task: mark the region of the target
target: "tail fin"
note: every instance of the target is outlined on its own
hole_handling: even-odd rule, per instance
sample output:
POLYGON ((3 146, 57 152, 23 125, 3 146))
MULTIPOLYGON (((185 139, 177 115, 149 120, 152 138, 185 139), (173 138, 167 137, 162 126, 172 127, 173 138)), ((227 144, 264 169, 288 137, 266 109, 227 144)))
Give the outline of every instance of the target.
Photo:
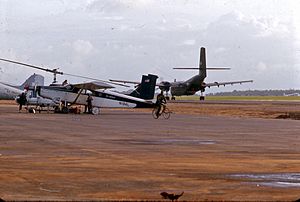
POLYGON ((143 75, 142 78, 141 84, 139 85, 138 86, 130 95, 134 97, 143 98, 141 99, 149 100, 154 98, 155 89, 156 85, 156 81, 158 77, 158 76, 150 74, 146 75, 143 75))
POLYGON ((36 74, 34 74, 30 76, 23 84, 18 87, 18 88, 22 90, 26 87, 39 86, 43 86, 44 84, 44 78, 43 76, 36 74))
POLYGON ((206 57, 205 48, 203 47, 201 47, 200 52, 199 70, 199 74, 201 78, 202 79, 206 78, 207 75, 206 70, 206 57))

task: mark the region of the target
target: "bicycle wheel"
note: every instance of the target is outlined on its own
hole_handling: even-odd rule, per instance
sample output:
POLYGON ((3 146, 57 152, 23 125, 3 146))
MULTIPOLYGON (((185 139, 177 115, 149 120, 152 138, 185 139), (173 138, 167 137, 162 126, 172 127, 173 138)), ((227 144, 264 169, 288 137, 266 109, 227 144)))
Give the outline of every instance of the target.
POLYGON ((157 117, 157 112, 158 108, 156 106, 154 109, 153 107, 152 114, 152 115, 154 119, 158 119, 159 117, 158 115, 157 117))
POLYGON ((170 117, 171 112, 170 111, 168 108, 166 108, 163 113, 164 114, 162 114, 165 119, 169 119, 170 117))

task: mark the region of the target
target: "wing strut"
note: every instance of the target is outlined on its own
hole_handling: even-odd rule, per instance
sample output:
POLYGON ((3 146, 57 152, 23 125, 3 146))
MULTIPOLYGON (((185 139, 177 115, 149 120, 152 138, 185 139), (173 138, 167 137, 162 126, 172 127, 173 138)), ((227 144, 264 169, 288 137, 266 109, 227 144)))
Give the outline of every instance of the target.
POLYGON ((85 88, 81 88, 75 99, 72 103, 71 105, 75 104, 77 101, 79 97, 84 89, 85 88))

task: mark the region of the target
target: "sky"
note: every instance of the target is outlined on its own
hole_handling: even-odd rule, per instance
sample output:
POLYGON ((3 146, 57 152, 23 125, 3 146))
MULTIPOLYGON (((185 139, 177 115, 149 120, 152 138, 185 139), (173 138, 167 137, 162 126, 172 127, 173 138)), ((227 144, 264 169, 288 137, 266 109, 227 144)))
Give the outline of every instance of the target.
MULTIPOLYGON (((0 57, 49 68, 59 68, 63 72, 82 75, 102 79, 119 79, 139 81, 142 74, 152 73, 159 75, 159 81, 186 80, 198 72, 172 70, 173 67, 197 67, 199 62, 199 47, 205 47, 207 55, 207 65, 213 67, 231 67, 230 71, 209 71, 205 82, 221 82, 253 79, 255 83, 208 89, 207 92, 213 92, 239 90, 270 89, 300 89, 300 20, 300 1, 294 0, 196 0, 42 0, 0 0, 0 57)), ((16 84, 20 84, 33 73, 38 73, 44 75, 48 84, 52 81, 52 75, 20 66, 0 62, 0 80, 16 84)), ((66 79, 74 83, 85 81, 77 78, 58 76, 59 82, 66 79)))

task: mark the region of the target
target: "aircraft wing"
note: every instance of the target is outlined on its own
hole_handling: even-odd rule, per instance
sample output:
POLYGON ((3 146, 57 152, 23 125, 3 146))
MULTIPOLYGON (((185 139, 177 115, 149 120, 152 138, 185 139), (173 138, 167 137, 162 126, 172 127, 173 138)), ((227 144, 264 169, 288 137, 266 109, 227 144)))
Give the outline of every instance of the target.
POLYGON ((128 84, 138 84, 136 85, 141 84, 141 82, 131 81, 121 80, 117 80, 109 79, 110 82, 114 82, 128 84))
MULTIPOLYGON (((109 79, 109 81, 118 83, 131 84, 140 85, 141 83, 142 82, 133 81, 119 80, 117 80, 109 79)), ((168 84, 165 83, 167 82, 163 83, 156 84, 156 86, 160 87, 164 87, 169 84, 170 85, 169 81, 168 83, 167 81, 168 84)))
POLYGON ((101 89, 105 89, 114 88, 113 86, 106 83, 104 82, 94 81, 92 82, 82 83, 76 84, 72 84, 72 86, 83 89, 92 90, 101 89))
POLYGON ((223 86, 236 84, 249 83, 254 81, 252 80, 243 80, 245 81, 241 81, 225 82, 220 82, 206 83, 202 85, 205 87, 210 87, 208 88, 215 86, 220 87, 218 86, 223 86))

